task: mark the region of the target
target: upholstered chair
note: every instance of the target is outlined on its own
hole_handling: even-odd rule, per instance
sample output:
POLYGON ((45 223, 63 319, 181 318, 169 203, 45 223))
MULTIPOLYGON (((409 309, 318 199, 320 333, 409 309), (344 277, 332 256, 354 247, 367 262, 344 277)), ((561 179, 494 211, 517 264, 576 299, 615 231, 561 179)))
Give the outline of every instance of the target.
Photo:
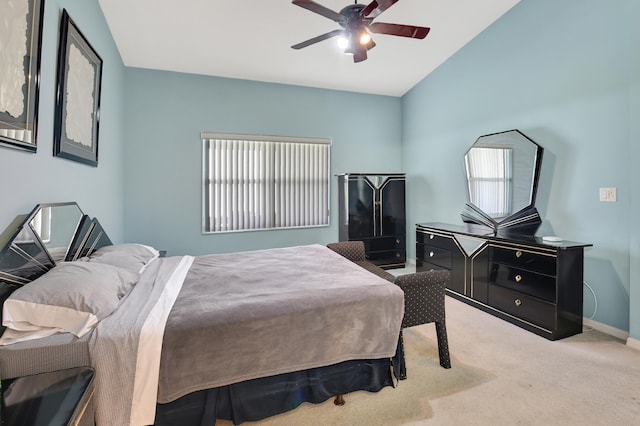
POLYGON ((402 329, 426 323, 435 323, 438 346, 440 365, 444 368, 451 368, 445 318, 445 289, 450 279, 450 273, 446 271, 428 271, 402 275, 397 277, 367 260, 363 241, 348 241, 328 244, 327 247, 369 271, 397 285, 405 292, 405 312, 402 324, 402 329))

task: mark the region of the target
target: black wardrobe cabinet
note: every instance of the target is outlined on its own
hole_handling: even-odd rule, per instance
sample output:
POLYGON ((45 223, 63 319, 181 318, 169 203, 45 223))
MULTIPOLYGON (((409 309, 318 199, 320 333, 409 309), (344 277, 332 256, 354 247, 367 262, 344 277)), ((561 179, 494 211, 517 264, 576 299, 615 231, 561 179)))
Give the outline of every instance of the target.
POLYGON ((405 173, 382 174, 347 173, 338 175, 339 217, 339 241, 364 241, 367 260, 384 268, 399 268, 405 266, 406 256, 405 183, 405 173))

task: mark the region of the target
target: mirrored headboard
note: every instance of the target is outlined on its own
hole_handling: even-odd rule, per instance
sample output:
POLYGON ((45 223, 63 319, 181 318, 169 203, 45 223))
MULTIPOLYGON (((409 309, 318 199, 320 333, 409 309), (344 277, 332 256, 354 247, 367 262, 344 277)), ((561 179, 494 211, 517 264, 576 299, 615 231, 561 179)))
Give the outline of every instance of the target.
POLYGON ((57 262, 76 260, 103 246, 113 244, 97 220, 88 217, 74 201, 64 203, 53 203, 39 204, 28 215, 19 215, 0 236, 0 282, 18 286, 23 285, 42 275, 55 266, 57 262))
POLYGON ((65 259, 73 238, 84 215, 82 211, 76 203, 57 203, 55 204, 39 204, 33 211, 27 224, 30 229, 37 235, 43 244, 54 263, 65 259))
POLYGON ((464 221, 484 225, 492 229, 494 233, 508 231, 533 235, 542 222, 535 206, 535 201, 542 159, 543 148, 518 130, 510 130, 503 132, 480 136, 464 156, 468 200, 461 215, 464 221))

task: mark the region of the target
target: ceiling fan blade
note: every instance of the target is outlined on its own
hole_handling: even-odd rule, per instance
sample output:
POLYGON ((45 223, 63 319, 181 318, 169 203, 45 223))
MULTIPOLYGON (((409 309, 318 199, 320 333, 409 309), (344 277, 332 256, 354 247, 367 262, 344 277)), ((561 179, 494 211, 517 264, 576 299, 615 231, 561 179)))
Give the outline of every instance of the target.
POLYGON ((353 57, 354 63, 358 63, 366 60, 367 58, 367 50, 365 49, 359 49, 354 53, 353 57))
POLYGON ((336 22, 341 23, 345 21, 345 17, 339 13, 332 10, 313 1, 309 0, 293 0, 292 4, 296 5, 321 15, 332 20, 336 22))
POLYGON ((378 16, 394 4, 400 0, 374 0, 364 8, 361 12, 361 16, 364 17, 374 18, 378 16))
POLYGON ((292 46, 290 46, 294 49, 300 49, 330 38, 341 35, 345 32, 341 29, 337 29, 310 39, 292 46))
POLYGON ((376 22, 371 24, 369 28, 373 33, 392 35, 405 37, 419 39, 424 39, 431 29, 427 27, 420 27, 416 26, 385 23, 376 22))

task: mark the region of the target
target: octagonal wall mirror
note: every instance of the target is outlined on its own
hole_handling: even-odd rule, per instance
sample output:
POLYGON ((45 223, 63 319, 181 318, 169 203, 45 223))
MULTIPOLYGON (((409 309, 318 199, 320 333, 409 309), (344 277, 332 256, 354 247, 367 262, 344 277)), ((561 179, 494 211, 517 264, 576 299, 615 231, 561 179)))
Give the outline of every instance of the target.
POLYGON ((479 137, 464 156, 468 200, 461 215, 464 222, 480 224, 489 227, 494 233, 509 231, 525 234, 534 234, 542 222, 535 206, 535 202, 543 151, 543 148, 518 130, 508 131, 490 134, 479 137))

